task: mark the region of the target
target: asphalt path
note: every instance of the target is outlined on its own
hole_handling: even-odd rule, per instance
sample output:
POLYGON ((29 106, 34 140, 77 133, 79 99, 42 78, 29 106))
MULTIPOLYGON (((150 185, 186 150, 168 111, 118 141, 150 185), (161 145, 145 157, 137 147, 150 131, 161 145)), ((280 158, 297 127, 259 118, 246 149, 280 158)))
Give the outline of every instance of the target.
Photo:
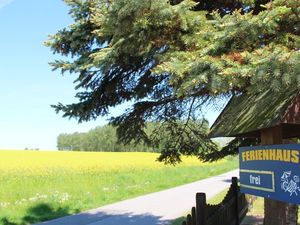
POLYGON ((238 170, 234 170, 223 174, 184 185, 158 192, 123 201, 101 207, 78 214, 64 217, 57 219, 41 223, 38 225, 169 225, 171 221, 183 215, 191 209, 191 207, 195 205, 195 194, 198 192, 205 192, 207 199, 211 198, 223 190, 230 186, 232 177, 238 177, 238 170))

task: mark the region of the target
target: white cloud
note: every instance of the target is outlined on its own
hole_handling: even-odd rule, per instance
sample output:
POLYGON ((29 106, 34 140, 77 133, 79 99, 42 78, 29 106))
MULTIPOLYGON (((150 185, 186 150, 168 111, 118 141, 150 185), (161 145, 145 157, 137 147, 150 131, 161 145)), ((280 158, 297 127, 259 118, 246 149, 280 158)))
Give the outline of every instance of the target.
POLYGON ((13 2, 15 0, 0 0, 0 9, 13 2))

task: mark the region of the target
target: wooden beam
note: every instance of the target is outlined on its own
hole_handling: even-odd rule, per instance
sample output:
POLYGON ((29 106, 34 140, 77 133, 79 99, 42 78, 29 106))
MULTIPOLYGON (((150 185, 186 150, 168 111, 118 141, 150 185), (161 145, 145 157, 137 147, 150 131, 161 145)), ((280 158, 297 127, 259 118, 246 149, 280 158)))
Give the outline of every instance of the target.
MULTIPOLYGON (((283 202, 269 199, 265 198, 264 201, 264 225, 286 225, 287 223, 286 218, 287 220, 287 204, 283 202)), ((264 145, 282 144, 283 143, 282 132, 282 127, 280 126, 276 126, 276 127, 265 129, 261 131, 261 144, 264 145)))

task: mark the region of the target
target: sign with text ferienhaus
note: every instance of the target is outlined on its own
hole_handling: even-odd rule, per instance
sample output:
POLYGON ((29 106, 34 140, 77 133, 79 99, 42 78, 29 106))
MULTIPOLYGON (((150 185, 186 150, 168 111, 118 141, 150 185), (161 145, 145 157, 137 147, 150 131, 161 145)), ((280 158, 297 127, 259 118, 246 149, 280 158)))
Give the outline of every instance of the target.
POLYGON ((289 144, 285 145, 273 145, 267 146, 241 147, 239 150, 240 172, 240 182, 241 192, 249 194, 263 197, 295 204, 300 204, 300 145, 298 144, 289 144))

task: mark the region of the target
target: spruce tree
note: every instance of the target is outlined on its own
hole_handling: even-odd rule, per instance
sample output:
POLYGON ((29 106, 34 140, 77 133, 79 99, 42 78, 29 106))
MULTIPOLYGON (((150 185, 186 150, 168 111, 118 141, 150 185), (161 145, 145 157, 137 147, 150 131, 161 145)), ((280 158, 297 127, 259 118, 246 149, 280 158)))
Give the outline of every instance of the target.
MULTIPOLYGON (((162 160, 174 163, 180 161, 180 154, 193 154, 203 158, 215 151, 218 147, 208 139, 206 129, 194 126, 201 116, 202 109, 209 104, 215 104, 221 98, 227 99, 234 95, 246 92, 259 92, 268 88, 278 92, 292 88, 300 89, 300 0, 207 0, 201 1, 183 0, 88 0, 64 0, 69 6, 74 23, 52 35, 46 43, 54 53, 66 56, 66 60, 58 60, 51 63, 53 69, 74 74, 78 102, 69 104, 58 103, 54 106, 57 112, 62 112, 65 117, 74 118, 81 122, 108 115, 110 107, 114 107, 126 102, 132 103, 132 107, 119 117, 111 118, 111 123, 117 127, 120 140, 126 143, 142 141, 151 145, 158 145, 154 135, 167 128, 170 137, 179 139, 175 144, 167 143, 162 145, 162 160), (150 134, 145 132, 146 124, 149 120, 162 124, 150 134)), ((227 154, 223 151, 222 156, 227 154)))

